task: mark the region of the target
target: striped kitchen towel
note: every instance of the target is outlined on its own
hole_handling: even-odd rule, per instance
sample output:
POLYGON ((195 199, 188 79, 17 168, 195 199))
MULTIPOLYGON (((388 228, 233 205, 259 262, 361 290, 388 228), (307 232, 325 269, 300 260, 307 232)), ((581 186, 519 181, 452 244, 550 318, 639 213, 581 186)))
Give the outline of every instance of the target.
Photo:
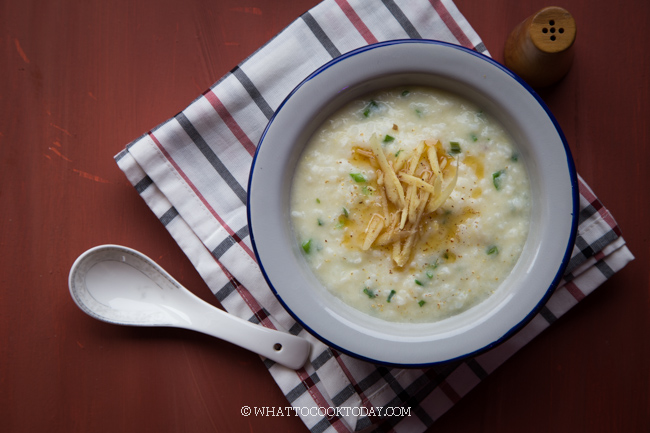
POLYGON ((265 282, 253 254, 246 218, 246 189, 250 166, 259 139, 274 111, 293 88, 318 67, 341 54, 370 43, 392 39, 415 38, 435 39, 461 45, 488 55, 485 45, 450 0, 325 0, 301 16, 283 31, 202 94, 181 112, 131 143, 116 156, 117 164, 189 258, 226 310, 250 321, 303 336, 314 343, 309 363, 302 369, 294 371, 265 360, 265 364, 295 412, 310 430, 316 432, 350 432, 368 428, 373 431, 419 432, 424 430, 497 367, 632 259, 614 219, 583 180, 579 178, 581 199, 579 231, 570 265, 560 286, 538 315, 523 329, 503 344, 476 357, 423 369, 401 369, 375 365, 355 359, 331 349, 306 333, 280 305, 265 282))

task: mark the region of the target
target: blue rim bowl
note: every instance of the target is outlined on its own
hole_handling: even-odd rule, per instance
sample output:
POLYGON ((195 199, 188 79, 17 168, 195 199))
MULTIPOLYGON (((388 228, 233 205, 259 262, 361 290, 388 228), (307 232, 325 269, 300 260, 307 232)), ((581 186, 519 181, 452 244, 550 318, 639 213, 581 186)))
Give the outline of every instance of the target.
POLYGON ((490 58, 463 47, 432 40, 394 40, 362 47, 334 59, 314 72, 293 90, 276 111, 261 137, 252 165, 248 188, 248 221, 252 243, 259 265, 273 293, 290 314, 309 332, 329 346, 352 356, 375 363, 401 367, 423 367, 476 355, 505 341, 527 324, 547 301, 559 283, 572 253, 578 220, 578 183, 572 156, 560 127, 544 103, 530 87, 506 68, 490 58), (531 213, 529 234, 521 256, 511 273, 488 299, 458 315, 433 323, 398 323, 384 321, 364 314, 345 304, 327 290, 308 268, 292 229, 289 206, 292 175, 302 151, 311 136, 326 118, 348 102, 374 90, 405 85, 420 85, 438 88, 455 93, 475 103, 500 121, 514 139, 528 171, 531 187, 531 213))

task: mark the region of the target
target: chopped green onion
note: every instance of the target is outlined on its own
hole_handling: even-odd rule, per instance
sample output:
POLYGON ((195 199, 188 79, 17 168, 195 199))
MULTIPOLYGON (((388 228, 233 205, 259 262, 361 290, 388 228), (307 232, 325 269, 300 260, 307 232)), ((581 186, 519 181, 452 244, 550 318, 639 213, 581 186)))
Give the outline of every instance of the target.
POLYGON ((366 178, 363 174, 359 173, 350 173, 350 177, 356 182, 361 183, 366 182, 366 178))
POLYGON ((383 140, 384 144, 385 143, 391 142, 395 140, 395 138, 393 136, 386 134, 383 140))
POLYGON ((472 133, 471 132, 470 137, 474 143, 475 142, 478 141, 478 138, 476 134, 472 133))
POLYGON ((517 153, 513 153, 510 159, 514 162, 518 162, 519 155, 517 153))
POLYGON ((306 241, 301 244, 303 251, 307 254, 309 254, 311 250, 311 247, 312 239, 310 239, 306 241))
POLYGON ((404 90, 401 94, 402 97, 406 97, 405 96, 409 95, 410 91, 408 90, 404 90))
POLYGON ((373 190, 372 188, 367 186, 363 186, 362 188, 362 192, 363 194, 369 196, 367 195, 372 195, 374 191, 373 190))
POLYGON ((342 209, 342 213, 338 218, 338 222, 335 227, 335 228, 339 229, 344 227, 347 223, 348 222, 349 214, 348 210, 344 207, 342 209))
POLYGON ((374 292, 371 290, 367 288, 364 288, 363 291, 363 293, 367 295, 370 298, 374 298, 375 296, 374 292))
POLYGON ((450 152, 452 154, 457 154, 461 153, 461 148, 459 143, 454 141, 453 141, 449 143, 451 147, 450 152))
POLYGON ((379 108, 378 104, 373 100, 371 100, 365 108, 363 113, 364 117, 369 117, 370 114, 375 111, 379 108))
POLYGON ((489 255, 498 254, 498 247, 496 246, 492 246, 488 248, 487 253, 489 255))
POLYGON ((422 117, 422 113, 423 114, 421 110, 416 108, 415 111, 415 112, 418 117, 422 117))
POLYGON ((430 279, 432 279, 434 275, 432 271, 426 271, 426 276, 430 279))
POLYGON ((324 222, 319 218, 318 217, 317 222, 319 226, 323 226, 324 224, 324 222))
POLYGON ((392 298, 396 293, 396 291, 395 290, 391 290, 387 298, 387 302, 390 303, 392 298))
POLYGON ((321 202, 319 198, 316 198, 316 201, 319 205, 321 202))
POLYGON ((426 302, 424 300, 420 300, 418 303, 418 304, 421 308, 426 302))
POLYGON ((502 185, 503 178, 502 177, 505 171, 505 169, 503 169, 496 172, 492 174, 493 180, 493 184, 496 190, 500 190, 502 185))
POLYGON ((402 151, 402 149, 399 149, 395 154, 394 156, 397 158, 402 151))
POLYGON ((418 286, 423 286, 423 283, 420 281, 416 279, 415 280, 415 284, 420 285, 418 286))

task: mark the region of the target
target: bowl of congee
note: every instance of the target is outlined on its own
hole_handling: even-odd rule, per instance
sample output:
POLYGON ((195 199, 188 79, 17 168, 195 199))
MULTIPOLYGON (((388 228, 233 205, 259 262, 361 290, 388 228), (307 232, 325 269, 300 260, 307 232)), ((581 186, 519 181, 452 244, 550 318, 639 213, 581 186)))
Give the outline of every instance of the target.
POLYGON ((476 355, 507 340, 534 317, 558 285, 572 251, 577 223, 578 189, 575 169, 566 140, 553 116, 534 91, 504 67, 484 55, 461 47, 430 40, 395 40, 367 46, 341 56, 324 65, 299 84, 281 104, 262 135, 251 169, 248 193, 248 215, 251 240, 261 270, 275 296, 304 329, 334 349, 371 362, 402 367, 420 367, 476 355))

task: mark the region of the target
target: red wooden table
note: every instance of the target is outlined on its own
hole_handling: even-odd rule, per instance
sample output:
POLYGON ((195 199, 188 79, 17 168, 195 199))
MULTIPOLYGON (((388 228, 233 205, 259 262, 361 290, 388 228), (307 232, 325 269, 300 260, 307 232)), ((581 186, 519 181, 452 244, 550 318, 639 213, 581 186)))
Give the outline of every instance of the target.
MULTIPOLYGON (((67 274, 74 259, 89 247, 105 243, 125 244, 150 256, 199 296, 216 306, 216 300, 171 237, 127 181, 112 159, 127 143, 184 108, 204 90, 318 1, 314 0, 249 0, 67 1, 6 0, 0 3, 0 198, 2 205, 0 224, 0 432, 307 431, 298 417, 243 417, 242 406, 286 406, 286 400, 256 355, 206 336, 181 330, 116 327, 87 318, 74 304, 67 290, 67 274)), ((635 260, 503 365, 440 419, 431 432, 650 432, 649 248, 650 180, 646 166, 650 156, 650 57, 645 30, 650 24, 650 4, 644 0, 627 0, 616 3, 590 0, 563 0, 577 22, 576 58, 569 74, 558 86, 540 93, 566 133, 579 172, 619 222, 635 260)), ((456 4, 482 38, 494 58, 502 62, 505 37, 516 24, 548 4, 540 0, 456 0, 456 4)))

